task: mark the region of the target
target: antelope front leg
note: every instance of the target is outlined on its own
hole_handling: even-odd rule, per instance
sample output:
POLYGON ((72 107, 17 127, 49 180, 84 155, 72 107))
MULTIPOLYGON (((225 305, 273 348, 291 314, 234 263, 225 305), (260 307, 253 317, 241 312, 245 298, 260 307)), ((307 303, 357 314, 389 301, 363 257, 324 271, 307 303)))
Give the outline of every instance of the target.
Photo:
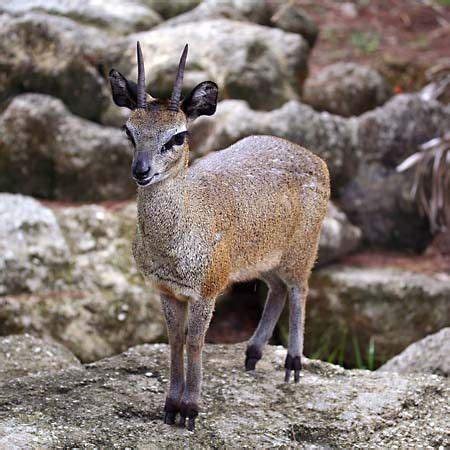
POLYGON ((164 412, 164 423, 169 424, 174 424, 176 415, 179 410, 181 398, 185 387, 184 367, 183 354, 185 334, 185 325, 187 313, 187 302, 180 301, 163 294, 161 296, 161 303, 166 322, 170 347, 170 384, 165 403, 164 412))
POLYGON ((186 384, 180 407, 180 413, 182 417, 182 422, 185 422, 185 418, 189 418, 187 426, 188 430, 193 431, 195 427, 195 419, 198 415, 202 376, 202 351, 206 333, 211 319, 214 307, 214 299, 196 299, 189 302, 189 309, 188 328, 186 344, 187 356, 187 367, 186 384))

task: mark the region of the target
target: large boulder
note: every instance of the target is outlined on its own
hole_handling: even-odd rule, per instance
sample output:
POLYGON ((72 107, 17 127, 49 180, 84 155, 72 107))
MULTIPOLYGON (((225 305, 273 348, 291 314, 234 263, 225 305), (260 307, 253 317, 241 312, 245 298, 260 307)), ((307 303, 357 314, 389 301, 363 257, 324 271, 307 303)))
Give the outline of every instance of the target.
POLYGON ((318 361, 304 361, 304 370, 299 384, 282 384, 286 350, 280 347, 268 347, 255 373, 243 371, 244 345, 206 345, 204 360, 204 411, 200 414, 196 431, 192 433, 179 427, 163 425, 162 410, 168 377, 168 345, 147 345, 134 348, 120 355, 85 366, 84 370, 68 368, 57 373, 36 375, 3 382, 0 386, 0 446, 7 448, 38 448, 129 447, 136 448, 172 446, 176 448, 269 447, 337 447, 341 448, 364 447, 390 448, 395 447, 448 446, 446 414, 448 399, 448 380, 432 375, 394 375, 389 373, 349 370, 318 361))
POLYGON ((169 1, 163 0, 139 0, 140 3, 151 8, 153 10, 160 14, 164 19, 169 19, 173 17, 184 13, 196 7, 203 0, 173 0, 169 1))
POLYGON ((0 382, 7 380, 30 375, 35 375, 43 372, 47 373, 60 371, 64 369, 77 368, 81 369, 81 365, 77 358, 66 348, 60 344, 50 339, 43 340, 30 335, 13 335, 0 338, 0 382))
POLYGON ((169 20, 160 26, 172 26, 184 23, 197 22, 203 20, 208 20, 224 18, 240 21, 249 21, 262 25, 280 28, 286 31, 299 34, 303 36, 312 48, 318 36, 318 29, 316 25, 301 6, 294 2, 284 2, 280 0, 203 0, 196 8, 169 20))
POLYGON ((306 80, 302 100, 316 109, 347 117, 359 115, 385 103, 391 95, 391 88, 385 79, 375 70, 367 66, 354 63, 336 63, 324 68, 314 75, 306 80))
POLYGON ((124 134, 118 129, 101 126, 75 116, 68 111, 60 100, 41 94, 23 94, 12 101, 0 117, 0 191, 18 192, 47 199, 80 200, 125 199, 134 196, 135 188, 130 175, 131 156, 132 152, 124 134))
POLYGON ((382 107, 366 113, 359 117, 357 131, 357 151, 360 155, 359 169, 353 180, 341 190, 341 205, 352 221, 362 228, 365 239, 372 244, 400 248, 408 247, 417 250, 423 250, 431 238, 426 218, 419 214, 416 200, 410 196, 414 172, 396 173, 396 166, 418 149, 419 145, 433 138, 443 135, 450 127, 450 108, 436 101, 425 101, 418 95, 397 95, 382 107))
POLYGON ((283 31, 254 24, 223 19, 180 24, 172 27, 162 27, 146 32, 131 35, 124 41, 109 49, 109 65, 135 80, 137 76, 136 59, 136 40, 140 41, 145 57, 146 79, 148 90, 154 96, 165 98, 170 96, 181 51, 185 43, 189 41, 189 55, 187 61, 184 85, 187 91, 203 80, 214 80, 218 85, 221 98, 236 98, 247 99, 252 106, 259 109, 269 109, 279 106, 289 99, 297 98, 306 75, 309 46, 301 36, 283 31))
POLYGON ((294 101, 290 101, 278 109, 269 112, 253 111, 245 101, 228 100, 219 103, 216 114, 210 117, 201 117, 193 124, 190 138, 193 157, 198 157, 206 154, 214 150, 222 149, 247 136, 252 135, 266 134, 283 138, 304 146, 320 156, 327 162, 332 182, 332 187, 334 191, 352 178, 357 170, 358 156, 354 151, 354 128, 351 123, 352 119, 347 119, 325 113, 318 113, 310 106, 294 101))
POLYGON ((318 258, 318 264, 321 265, 335 261, 356 250, 360 244, 362 235, 361 230, 357 227, 351 224, 345 214, 337 206, 330 202, 328 208, 327 214, 323 222, 320 236, 318 258))
POLYGON ((11 0, 0 5, 0 13, 4 12, 14 15, 19 15, 31 12, 45 13, 55 15, 67 17, 83 24, 93 25, 100 28, 104 28, 113 33, 129 33, 138 31, 147 30, 160 23, 162 19, 155 11, 135 1, 127 0, 117 0, 113 3, 104 1, 92 0, 11 0))
POLYGON ((50 291, 56 289, 64 283, 65 276, 70 267, 70 250, 59 225, 53 213, 33 199, 19 195, 5 194, 0 194, 0 295, 11 294, 20 294, 25 292, 42 291, 50 291))
POLYGON ((101 62, 105 47, 109 47, 114 40, 110 35, 93 27, 81 25, 71 19, 40 13, 29 13, 15 18, 7 14, 0 14, 0 101, 4 101, 17 93, 33 91, 52 95, 61 98, 74 113, 91 120, 100 120, 101 114, 111 101, 107 83, 102 72, 101 62))
POLYGON ((135 226, 135 204, 121 205, 112 210, 92 205, 77 207, 57 207, 50 209, 26 197, 8 194, 0 194, 1 219, 0 236, 0 302, 0 335, 30 333, 44 337, 51 337, 64 344, 83 361, 90 361, 122 351, 130 346, 145 342, 159 341, 165 337, 165 327, 159 304, 159 295, 150 286, 146 286, 134 263, 131 251, 131 241, 135 226))
POLYGON ((319 353, 325 348, 327 355, 334 355, 335 361, 342 354, 346 363, 374 367, 398 354, 409 345, 430 334, 450 325, 450 275, 443 273, 427 274, 389 266, 376 266, 364 267, 337 265, 316 271, 311 278, 307 312, 306 341, 306 353, 325 357, 319 353))
POLYGON ((450 328, 448 327, 436 333, 428 336, 412 344, 401 353, 390 360, 378 369, 378 371, 385 372, 394 372, 403 374, 418 373, 425 373, 446 376, 450 376, 450 328))

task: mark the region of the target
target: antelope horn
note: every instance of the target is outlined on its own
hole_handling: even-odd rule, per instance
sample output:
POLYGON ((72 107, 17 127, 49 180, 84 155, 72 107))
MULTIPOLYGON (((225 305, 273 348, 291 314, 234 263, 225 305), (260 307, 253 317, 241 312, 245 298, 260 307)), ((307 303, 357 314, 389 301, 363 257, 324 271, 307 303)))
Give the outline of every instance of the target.
POLYGON ((175 80, 171 97, 169 101, 168 109, 174 111, 178 111, 180 99, 181 99, 181 94, 185 67, 188 49, 188 45, 186 44, 183 51, 181 56, 177 73, 175 80))
POLYGON ((137 49, 138 71, 137 94, 137 108, 145 108, 146 104, 146 97, 145 78, 145 74, 143 57, 142 52, 139 41, 137 43, 137 49))

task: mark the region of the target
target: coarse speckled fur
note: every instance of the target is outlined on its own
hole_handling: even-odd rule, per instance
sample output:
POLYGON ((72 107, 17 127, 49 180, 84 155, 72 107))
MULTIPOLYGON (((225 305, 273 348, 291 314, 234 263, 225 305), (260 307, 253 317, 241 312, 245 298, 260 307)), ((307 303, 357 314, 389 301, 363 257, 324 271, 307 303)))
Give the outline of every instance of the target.
POLYGON ((166 399, 164 421, 173 425, 177 413, 189 419, 188 428, 193 430, 199 407, 202 373, 202 348, 217 297, 230 283, 260 278, 269 285, 269 293, 260 324, 248 344, 245 365, 247 370, 253 370, 271 335, 288 295, 290 308, 289 339, 285 381, 289 381, 292 370, 297 383, 300 374, 307 284, 308 278, 316 257, 321 226, 326 212, 330 193, 329 176, 325 163, 311 152, 286 140, 270 136, 253 136, 243 139, 226 149, 209 154, 189 168, 189 139, 173 144, 175 135, 186 130, 189 121, 201 115, 214 113, 217 100, 217 86, 211 82, 200 83, 181 104, 178 111, 169 110, 166 103, 148 96, 146 106, 137 108, 131 83, 115 70, 110 75, 114 99, 119 106, 128 106, 132 111, 125 128, 134 146, 133 175, 138 182, 149 184, 138 187, 138 220, 133 252, 137 264, 144 277, 160 289, 162 307, 166 321, 171 349, 170 385, 166 399), (184 371, 184 346, 187 354, 187 372, 184 371))
MULTIPOLYGON (((266 272, 275 271, 289 285, 306 279, 315 260, 321 224, 326 212, 329 195, 329 181, 326 166, 321 159, 302 147, 282 139, 269 136, 253 136, 242 140, 227 149, 212 153, 187 169, 181 168, 176 175, 153 185, 138 189, 138 225, 133 251, 138 266, 146 278, 154 282, 164 291, 179 299, 215 298, 232 282, 259 278, 266 272)), ((186 145, 184 159, 188 157, 186 145)))

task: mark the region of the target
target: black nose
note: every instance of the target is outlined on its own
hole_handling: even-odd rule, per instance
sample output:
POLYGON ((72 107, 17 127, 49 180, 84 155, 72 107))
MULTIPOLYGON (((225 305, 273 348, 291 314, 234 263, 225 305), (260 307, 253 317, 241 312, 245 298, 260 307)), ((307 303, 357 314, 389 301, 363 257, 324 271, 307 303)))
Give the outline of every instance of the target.
POLYGON ((147 178, 151 170, 150 165, 144 160, 138 159, 135 164, 132 171, 133 172, 133 176, 138 179, 143 179, 147 178))

